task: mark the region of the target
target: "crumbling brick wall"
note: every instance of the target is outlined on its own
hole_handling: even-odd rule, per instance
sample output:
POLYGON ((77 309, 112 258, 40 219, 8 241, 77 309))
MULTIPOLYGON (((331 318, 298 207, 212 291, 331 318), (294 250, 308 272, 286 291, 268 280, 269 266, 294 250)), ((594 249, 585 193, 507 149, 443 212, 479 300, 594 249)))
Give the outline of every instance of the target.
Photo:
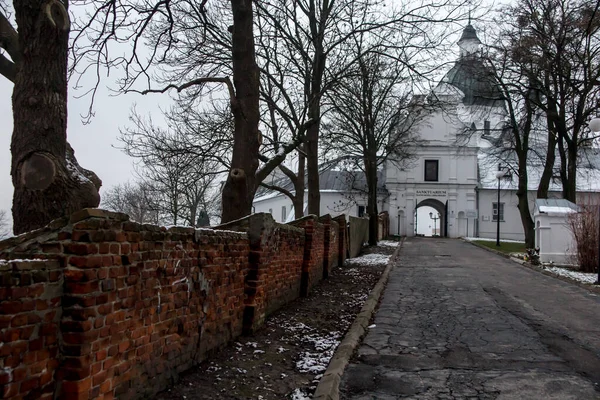
POLYGON ((323 224, 324 228, 324 240, 323 271, 323 278, 328 278, 331 273, 333 267, 338 265, 339 251, 339 245, 338 241, 339 237, 339 227, 337 222, 333 220, 329 214, 328 214, 319 218, 319 222, 323 224))
POLYGON ((0 397, 7 399, 12 398, 53 399, 56 386, 54 374, 59 364, 59 329, 61 314, 61 302, 63 287, 63 274, 61 264, 56 261, 26 261, 0 262, 0 348, 0 397))
POLYGON ((294 221, 289 224, 304 229, 305 235, 304 257, 302 270, 301 293, 302 296, 307 296, 310 291, 323 277, 324 236, 324 225, 318 222, 318 218, 313 215, 309 215, 294 221))
POLYGON ((348 251, 348 232, 346 218, 344 213, 332 219, 338 223, 338 266, 342 267, 344 264, 347 257, 348 251))
MULTIPOLYGON (((71 222, 56 232, 38 232, 38 236, 14 239, 21 242, 9 250, 0 248, 2 255, 30 253, 33 257, 56 257, 62 264, 61 272, 64 279, 62 301, 56 307, 61 308, 60 322, 61 344, 60 363, 54 376, 59 384, 54 388, 60 399, 133 398, 146 398, 165 388, 178 374, 205 358, 208 353, 241 334, 244 308, 244 281, 247 273, 249 246, 246 234, 186 228, 165 228, 128 222, 125 215, 95 210, 85 210, 73 216, 71 222)), ((19 395, 34 396, 35 390, 46 390, 39 386, 26 393, 21 382, 19 395)), ((11 362, 9 357, 0 357, 0 363, 11 362)), ((3 295, 1 305, 7 304, 3 295)))
POLYGON ((247 232, 250 244, 249 274, 246 283, 247 287, 246 312, 244 326, 244 333, 250 333, 263 325, 265 317, 282 306, 299 297, 300 293, 301 278, 304 255, 305 236, 303 230, 295 227, 276 223, 270 214, 264 213, 258 213, 214 228, 247 232))
MULTIPOLYGON (((269 214, 257 214, 221 227, 217 230, 143 225, 129 221, 127 215, 95 209, 86 209, 52 223, 45 228, 0 242, 0 369, 0 392, 3 398, 82 399, 146 399, 166 388, 183 371, 204 359, 212 352, 246 331, 255 330, 263 324, 266 315, 308 291, 323 277, 324 227, 313 215, 287 225, 276 224, 269 214), (14 259, 33 259, 38 261, 18 261, 14 259)), ((335 232, 341 232, 331 222, 328 246, 330 252, 337 247, 335 232)))

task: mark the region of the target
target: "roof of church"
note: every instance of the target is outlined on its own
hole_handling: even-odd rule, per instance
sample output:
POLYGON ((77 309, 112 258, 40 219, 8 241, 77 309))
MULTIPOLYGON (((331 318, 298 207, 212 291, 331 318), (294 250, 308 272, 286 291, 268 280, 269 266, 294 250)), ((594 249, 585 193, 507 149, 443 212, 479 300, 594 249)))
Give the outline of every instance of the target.
MULTIPOLYGON (((482 58, 479 54, 475 53, 460 57, 455 63, 451 70, 446 74, 442 81, 451 85, 457 88, 464 94, 463 101, 464 105, 503 106, 503 96, 498 86, 498 82, 491 70, 485 65, 482 58)), ((475 39, 479 41, 475 29, 470 24, 464 29, 459 43, 464 40, 471 39, 475 39)))
MULTIPOLYGON (((328 169, 320 171, 319 185, 321 192, 349 192, 354 191, 367 192, 366 178, 364 172, 360 171, 339 171, 328 169)), ((274 182, 266 182, 271 185, 276 185, 285 189, 293 192, 294 188, 292 182, 285 176, 272 181, 274 182)), ((271 195, 281 193, 261 186, 255 196, 255 201, 260 200, 260 197, 272 197, 271 195)), ((378 192, 382 193, 386 191, 383 171, 378 171, 378 192)))
MULTIPOLYGON (((578 192, 600 192, 600 154, 597 148, 588 149, 581 149, 584 154, 579 162, 577 169, 577 177, 576 184, 578 192)), ((478 153, 479 183, 479 187, 483 189, 491 189, 496 190, 498 183, 496 176, 499 161, 496 155, 492 154, 488 154, 484 149, 478 153)), ((528 190, 536 191, 544 169, 544 165, 533 156, 528 163, 528 190)), ((501 188, 508 190, 516 190, 518 187, 518 177, 514 174, 508 174, 505 178, 501 179, 501 188)), ((560 165, 560 159, 556 156, 555 172, 555 176, 550 182, 550 191, 559 192, 562 190, 562 185, 557 172, 560 165)), ((511 162, 514 166, 516 162, 511 162)))
POLYGON ((459 39, 458 43, 460 43, 466 40, 476 40, 480 42, 479 38, 477 36, 476 31, 473 26, 469 23, 464 29, 460 39, 459 39))

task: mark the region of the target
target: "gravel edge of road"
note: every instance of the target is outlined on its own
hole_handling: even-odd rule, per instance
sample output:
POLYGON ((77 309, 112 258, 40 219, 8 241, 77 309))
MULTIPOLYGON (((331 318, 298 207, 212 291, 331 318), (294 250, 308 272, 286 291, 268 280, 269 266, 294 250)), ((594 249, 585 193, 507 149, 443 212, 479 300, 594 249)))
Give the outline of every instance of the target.
POLYGON ((394 262, 403 245, 405 238, 403 238, 392 255, 381 277, 369 295, 365 303, 341 342, 330 361, 328 367, 320 381, 313 396, 313 400, 339 400, 339 387, 343 373, 366 331, 389 277, 394 262))
POLYGON ((559 275, 552 272, 546 270, 539 266, 537 266, 504 253, 476 243, 466 240, 462 239, 464 242, 469 243, 474 246, 496 254, 503 257, 508 259, 520 265, 529 269, 543 274, 563 281, 567 283, 573 284, 587 290, 592 293, 596 294, 600 294, 600 286, 596 286, 583 283, 565 276, 559 275))

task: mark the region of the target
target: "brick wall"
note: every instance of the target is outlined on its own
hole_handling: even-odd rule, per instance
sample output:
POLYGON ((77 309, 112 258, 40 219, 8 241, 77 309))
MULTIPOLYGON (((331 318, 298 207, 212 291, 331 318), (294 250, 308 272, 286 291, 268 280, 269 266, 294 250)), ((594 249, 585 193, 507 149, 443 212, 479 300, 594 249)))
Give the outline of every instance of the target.
MULTIPOLYGON (((70 219, 63 218, 42 229, 0 242, 0 261, 0 277, 0 392, 3 398, 120 399, 145 399, 164 389, 177 378, 179 373, 196 364, 239 335, 259 328, 269 313, 310 290, 323 276, 323 260, 325 252, 325 227, 312 215, 288 225, 276 224, 269 214, 257 214, 216 229, 166 228, 129 222, 127 215, 95 209, 86 209, 74 214, 70 219), (37 261, 16 261, 17 258, 37 261)), ((328 264, 335 262, 335 249, 339 248, 340 229, 330 221, 328 240, 328 264)))
MULTIPOLYGON (((205 358, 211 352, 241 334, 244 308, 244 282, 248 268, 249 244, 246 234, 186 228, 165 228, 128 222, 125 215, 95 210, 85 210, 72 216, 71 223, 54 233, 39 232, 16 239, 0 248, 3 256, 27 253, 36 257, 53 257, 61 260, 60 278, 64 277, 63 292, 51 303, 60 309, 61 355, 53 380, 59 383, 52 388, 61 399, 146 398, 167 387, 180 373, 205 358)), ((11 386, 4 386, 5 398, 27 395, 34 399, 36 391, 45 390, 41 383, 20 384, 20 393, 14 395, 14 377, 11 386)), ((3 293, 1 305, 4 313, 11 297, 3 293)), ((13 362, 11 357, 2 355, 0 365, 13 362)), ((3 279, 10 272, 14 275, 18 265, 10 271, 4 266, 3 279)), ((55 266, 57 262, 53 261, 43 265, 55 266)), ((16 346, 22 345, 14 340, 16 346)))
POLYGON ((306 296, 310 291, 323 277, 324 234, 324 225, 318 222, 318 218, 313 215, 309 215, 294 221, 288 224, 304 229, 305 235, 304 257, 303 261, 301 283, 301 295, 306 296))
POLYGON ((59 342, 59 326, 61 315, 61 301, 63 286, 63 274, 61 264, 56 261, 26 261, 0 262, 0 339, 0 397, 7 399, 28 397, 34 399, 52 399, 56 388, 54 373, 58 366, 59 342))
POLYGON ((342 267, 344 264, 347 257, 348 251, 348 232, 346 218, 344 213, 332 219, 338 223, 338 266, 342 267))
POLYGON ((319 222, 323 224, 324 228, 324 244, 323 267, 323 278, 328 278, 333 267, 338 265, 339 251, 339 226, 337 222, 333 220, 329 214, 319 218, 319 222))
POLYGON ((247 287, 246 312, 244 323, 244 333, 249 333, 259 328, 264 322, 265 317, 285 304, 299 297, 304 256, 305 235, 302 229, 296 227, 276 223, 269 213, 257 213, 236 221, 216 227, 215 229, 247 232, 250 244, 249 274, 246 283, 247 287))

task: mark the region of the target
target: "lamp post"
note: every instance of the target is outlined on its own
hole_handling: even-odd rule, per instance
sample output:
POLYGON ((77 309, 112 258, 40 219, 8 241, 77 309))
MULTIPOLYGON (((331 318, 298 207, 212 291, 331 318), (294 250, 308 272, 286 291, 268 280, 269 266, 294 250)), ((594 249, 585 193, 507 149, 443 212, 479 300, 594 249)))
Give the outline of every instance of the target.
POLYGON ((496 246, 500 248, 500 183, 501 179, 505 176, 506 172, 500 169, 500 170, 496 172, 496 177, 498 181, 497 194, 497 210, 496 208, 497 214, 496 212, 497 220, 497 231, 496 246))
MULTIPOLYGON (((598 216, 599 214, 598 227, 598 264, 597 266, 598 270, 598 274, 597 281, 593 284, 597 285, 600 285, 600 205, 599 207, 599 211, 598 216)), ((588 125, 590 129, 593 133, 599 133, 600 131, 600 117, 597 116, 591 120, 588 125)))
POLYGON ((438 213, 437 212, 434 216, 433 212, 430 212, 429 215, 431 217, 429 218, 434 220, 434 236, 437 229, 437 220, 440 219, 441 215, 438 213))

